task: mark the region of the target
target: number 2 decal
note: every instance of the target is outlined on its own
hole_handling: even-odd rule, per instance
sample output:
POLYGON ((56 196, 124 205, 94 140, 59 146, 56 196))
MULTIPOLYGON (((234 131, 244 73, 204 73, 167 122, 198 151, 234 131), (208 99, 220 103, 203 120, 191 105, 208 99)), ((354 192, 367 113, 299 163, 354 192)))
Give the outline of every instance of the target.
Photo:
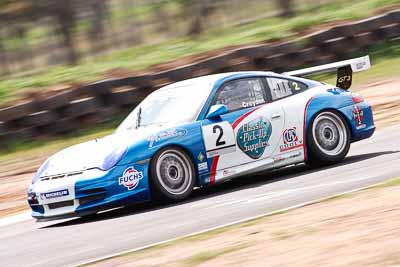
POLYGON ((208 158, 228 153, 234 152, 236 149, 236 145, 233 128, 227 121, 224 121, 216 123, 202 126, 203 137, 205 146, 207 153, 208 158))
POLYGON ((223 136, 223 128, 219 125, 214 125, 213 128, 213 133, 217 133, 217 129, 219 133, 218 139, 217 137, 216 142, 216 146, 221 146, 226 144, 226 141, 221 141, 221 140, 223 136))
POLYGON ((299 91, 301 89, 298 84, 299 83, 293 82, 292 83, 293 87, 294 85, 294 90, 297 91, 299 91))

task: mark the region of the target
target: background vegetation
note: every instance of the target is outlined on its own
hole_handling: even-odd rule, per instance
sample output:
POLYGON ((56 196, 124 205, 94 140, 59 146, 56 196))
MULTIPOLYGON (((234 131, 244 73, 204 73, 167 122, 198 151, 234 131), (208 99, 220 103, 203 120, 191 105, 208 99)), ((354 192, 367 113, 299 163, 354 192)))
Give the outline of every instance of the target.
POLYGON ((16 1, 0 0, 0 76, 0 105, 23 97, 27 91, 38 90, 51 86, 96 80, 111 76, 141 71, 152 65, 172 60, 181 57, 234 45, 286 38, 312 27, 317 27, 322 24, 367 17, 379 11, 400 3, 400 0, 355 0, 350 2, 342 0, 293 0, 289 1, 261 0, 215 0, 90 0, 84 1, 72 0, 68 1, 56 0, 24 0, 16 1))

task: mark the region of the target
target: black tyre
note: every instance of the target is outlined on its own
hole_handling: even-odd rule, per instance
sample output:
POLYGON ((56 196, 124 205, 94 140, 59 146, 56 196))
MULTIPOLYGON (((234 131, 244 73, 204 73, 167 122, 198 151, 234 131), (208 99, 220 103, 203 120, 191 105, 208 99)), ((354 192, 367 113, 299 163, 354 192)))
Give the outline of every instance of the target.
POLYGON ((196 177, 195 169, 192 161, 185 151, 176 147, 170 147, 158 151, 152 160, 150 170, 150 184, 153 196, 157 200, 172 202, 180 201, 188 197, 194 188, 196 177))
POLYGON ((333 111, 323 111, 316 116, 307 132, 307 139, 308 159, 307 163, 313 166, 318 166, 334 164, 344 159, 348 152, 350 147, 351 134, 348 126, 341 115, 333 111))

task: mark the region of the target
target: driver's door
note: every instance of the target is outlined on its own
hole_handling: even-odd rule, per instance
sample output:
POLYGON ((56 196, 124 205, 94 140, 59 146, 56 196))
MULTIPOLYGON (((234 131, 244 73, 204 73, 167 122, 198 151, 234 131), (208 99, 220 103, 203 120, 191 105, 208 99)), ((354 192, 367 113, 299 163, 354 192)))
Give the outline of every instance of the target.
POLYGON ((272 103, 268 103, 269 99, 265 89, 265 79, 257 78, 249 78, 233 80, 222 85, 219 89, 212 105, 222 104, 227 106, 229 112, 216 119, 205 119, 202 126, 203 136, 208 158, 218 158, 214 171, 222 170, 271 157, 274 153, 278 146, 284 125, 284 113, 281 107, 272 103))

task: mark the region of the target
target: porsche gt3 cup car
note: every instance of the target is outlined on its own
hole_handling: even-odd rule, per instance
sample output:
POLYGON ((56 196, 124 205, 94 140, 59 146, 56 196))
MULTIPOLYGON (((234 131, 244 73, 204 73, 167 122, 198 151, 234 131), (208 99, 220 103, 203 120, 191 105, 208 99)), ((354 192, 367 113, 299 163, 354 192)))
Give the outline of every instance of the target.
POLYGON ((370 68, 369 56, 282 74, 267 72, 243 72, 219 74, 196 78, 169 85, 152 93, 135 108, 112 135, 68 148, 50 157, 38 170, 28 191, 28 200, 34 218, 57 218, 61 216, 79 216, 103 210, 151 200, 179 201, 188 197, 194 188, 207 186, 247 174, 302 163, 323 165, 339 162, 347 155, 351 143, 370 137, 375 129, 370 105, 362 97, 347 90, 351 85, 352 73, 370 68), (316 73, 338 70, 338 85, 334 86, 300 77, 316 73))

